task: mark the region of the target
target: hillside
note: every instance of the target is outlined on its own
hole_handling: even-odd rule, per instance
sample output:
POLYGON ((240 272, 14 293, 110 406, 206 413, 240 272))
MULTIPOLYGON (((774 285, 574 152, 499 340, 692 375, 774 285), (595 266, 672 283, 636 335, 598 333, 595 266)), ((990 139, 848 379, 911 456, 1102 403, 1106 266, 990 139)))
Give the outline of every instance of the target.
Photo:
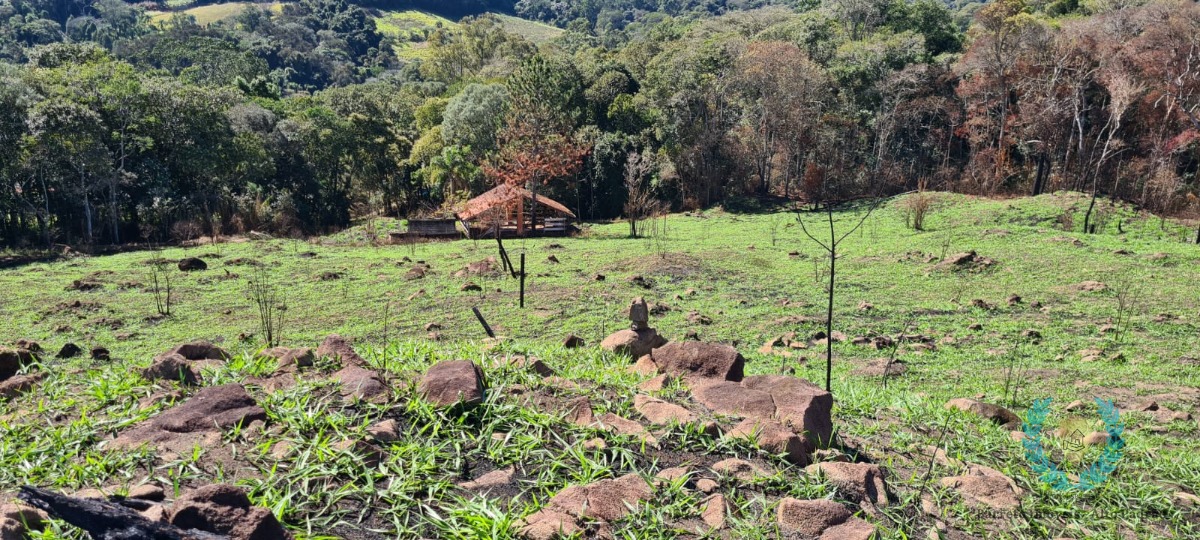
MULTIPOLYGON (((649 302, 651 327, 674 342, 731 344, 744 358, 745 376, 788 374, 824 385, 822 252, 802 234, 794 214, 688 213, 656 220, 650 238, 629 240, 625 223, 588 226, 579 238, 508 240, 510 256, 526 255, 526 308, 517 307, 518 282, 498 271, 494 240, 373 246, 370 239, 401 224, 381 221, 310 241, 251 240, 31 264, 1 273, 0 335, 33 339, 44 349, 36 380, 0 409, 0 487, 34 484, 72 492, 94 487, 117 494, 146 483, 164 486, 169 500, 213 481, 236 482, 299 537, 542 538, 528 527, 552 515, 594 532, 597 526, 620 538, 783 538, 800 533, 804 508, 820 506, 823 517, 847 525, 838 534, 876 530, 880 539, 981 537, 1187 538, 1199 534, 1197 420, 1200 305, 1193 289, 1200 251, 1183 241, 1192 230, 1121 207, 1106 208, 1100 234, 1082 234, 1079 216, 1088 200, 1073 193, 995 201, 940 193, 922 232, 906 228, 908 201, 891 201, 846 240, 838 267, 831 414, 836 443, 809 458, 765 431, 739 439, 739 419, 705 394, 708 382, 629 370, 634 358, 598 348, 604 336, 629 326, 624 310, 634 296, 649 302), (1085 493, 1050 490, 1031 469, 1015 429, 944 406, 958 397, 1001 405, 1025 417, 1038 398, 1054 398, 1046 430, 1047 450, 1072 475, 1101 454, 1099 446, 1076 446, 1071 431, 1100 429, 1092 408, 1063 411, 1073 400, 1112 399, 1125 425, 1123 456, 1106 484, 1085 493), (219 429, 217 443, 195 451, 108 452, 114 433, 127 443, 142 422, 230 382, 242 384, 265 413, 265 427, 219 429), (264 339, 249 282, 264 277, 281 294, 283 347, 316 347, 334 332, 353 340, 361 366, 344 349, 300 372, 262 354, 264 339), (476 407, 439 409, 423 380, 432 365, 466 359, 481 367, 487 390, 476 407), (178 360, 203 379, 196 387, 138 376, 157 354, 194 339, 209 340, 233 355, 229 360, 178 360), (390 389, 363 401, 343 398, 348 374, 366 368, 390 389), (170 260, 171 316, 156 314, 151 261, 170 260), (630 502, 575 522, 578 493, 630 502), (476 306, 503 340, 487 341, 470 308, 476 306), (180 273, 173 261, 199 256, 209 269, 180 273), (655 420, 659 412, 681 408, 701 420, 655 420), (85 349, 78 359, 53 358, 67 341, 85 349), (88 348, 107 348, 109 359, 87 360, 88 348), (579 349, 562 346, 570 333, 587 343, 579 349)), ((824 215, 807 214, 805 225, 820 228, 824 215)), ((840 227, 850 227, 857 215, 837 214, 840 227)), ((56 523, 46 538, 63 538, 56 523)))

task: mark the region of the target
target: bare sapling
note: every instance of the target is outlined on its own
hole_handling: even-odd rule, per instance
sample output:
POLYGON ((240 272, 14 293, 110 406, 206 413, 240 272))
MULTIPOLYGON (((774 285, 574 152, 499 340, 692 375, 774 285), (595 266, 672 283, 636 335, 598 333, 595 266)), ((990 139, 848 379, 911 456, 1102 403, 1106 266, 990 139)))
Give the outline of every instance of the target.
POLYGON ((852 220, 852 226, 839 236, 837 232, 837 226, 835 218, 834 205, 829 202, 824 203, 825 213, 825 219, 828 229, 828 240, 820 239, 811 232, 805 222, 803 213, 798 213, 797 218, 803 232, 809 239, 825 251, 828 263, 827 281, 825 285, 827 296, 826 331, 826 376, 825 385, 826 391, 831 391, 833 327, 833 321, 838 251, 843 241, 861 227, 883 200, 879 198, 874 201, 856 220, 852 220))
POLYGON ((285 313, 287 308, 284 302, 284 295, 274 283, 266 268, 262 266, 256 266, 250 278, 248 293, 258 311, 260 331, 265 338, 267 346, 273 347, 280 345, 285 313))

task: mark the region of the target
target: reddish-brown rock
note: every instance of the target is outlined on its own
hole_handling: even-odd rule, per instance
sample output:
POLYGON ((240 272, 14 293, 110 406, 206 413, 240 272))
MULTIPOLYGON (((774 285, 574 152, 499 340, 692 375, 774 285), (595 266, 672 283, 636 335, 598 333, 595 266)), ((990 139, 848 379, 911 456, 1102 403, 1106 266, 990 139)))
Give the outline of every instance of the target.
POLYGON ((664 345, 653 350, 651 355, 660 372, 689 378, 693 377, 734 381, 739 381, 743 379, 744 359, 733 347, 721 344, 692 341, 683 341, 664 345))
POLYGON ((419 383, 418 390, 424 399, 438 406, 445 407, 457 405, 473 406, 482 403, 485 387, 483 371, 472 362, 463 360, 457 361, 443 361, 431 367, 419 383))

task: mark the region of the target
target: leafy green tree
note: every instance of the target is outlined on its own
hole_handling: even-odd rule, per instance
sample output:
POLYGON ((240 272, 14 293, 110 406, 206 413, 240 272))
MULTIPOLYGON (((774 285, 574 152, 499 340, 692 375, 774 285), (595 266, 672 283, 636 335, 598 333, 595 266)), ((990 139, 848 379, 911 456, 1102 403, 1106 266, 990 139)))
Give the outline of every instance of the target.
POLYGON ((449 101, 445 111, 442 127, 442 133, 446 144, 451 146, 468 147, 472 156, 478 158, 496 149, 496 137, 503 124, 508 111, 509 95, 505 86, 496 84, 487 85, 479 84, 471 84, 449 101))

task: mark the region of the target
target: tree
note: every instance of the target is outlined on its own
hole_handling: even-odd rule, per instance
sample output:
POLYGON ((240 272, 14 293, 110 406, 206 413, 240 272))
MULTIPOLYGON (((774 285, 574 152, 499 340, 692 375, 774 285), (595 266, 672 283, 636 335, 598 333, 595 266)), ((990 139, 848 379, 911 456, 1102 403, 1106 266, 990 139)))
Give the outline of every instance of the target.
POLYGON ((496 137, 502 126, 508 112, 509 94, 505 86, 496 84, 487 85, 479 84, 470 84, 450 100, 443 115, 442 132, 446 144, 468 147, 474 157, 482 157, 496 149, 496 137))
POLYGON ((624 214, 630 226, 630 237, 635 238, 639 237, 638 226, 640 221, 650 216, 656 206, 656 200, 648 183, 650 175, 654 167, 652 156, 644 153, 632 152, 627 157, 624 170, 624 183, 627 193, 627 197, 624 207, 624 214))

